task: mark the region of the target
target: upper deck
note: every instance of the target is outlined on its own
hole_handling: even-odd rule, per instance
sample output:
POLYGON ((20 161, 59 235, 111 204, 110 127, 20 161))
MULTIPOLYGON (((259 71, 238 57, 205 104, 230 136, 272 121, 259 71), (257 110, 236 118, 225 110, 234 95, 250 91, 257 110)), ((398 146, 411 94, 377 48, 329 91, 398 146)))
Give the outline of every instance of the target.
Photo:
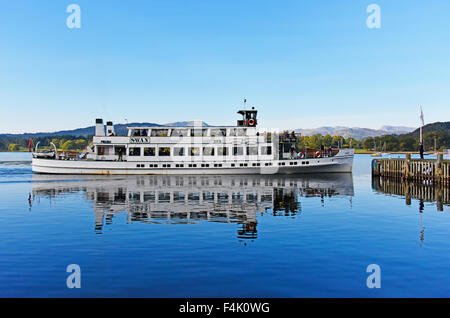
POLYGON ((130 137, 235 137, 256 136, 258 133, 255 127, 218 126, 182 126, 178 127, 172 126, 159 126, 157 127, 127 127, 128 131, 127 136, 130 137))

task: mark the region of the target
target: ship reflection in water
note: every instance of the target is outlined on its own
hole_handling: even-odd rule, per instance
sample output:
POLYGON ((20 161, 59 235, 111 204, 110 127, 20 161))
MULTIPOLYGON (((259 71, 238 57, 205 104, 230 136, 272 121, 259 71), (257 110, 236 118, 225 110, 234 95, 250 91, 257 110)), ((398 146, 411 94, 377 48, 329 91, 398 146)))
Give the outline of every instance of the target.
POLYGON ((33 175, 33 197, 46 197, 50 198, 72 192, 84 192, 87 200, 93 202, 93 210, 95 214, 95 230, 101 234, 104 225, 112 224, 115 216, 126 212, 128 223, 139 222, 155 224, 191 224, 205 221, 212 222, 235 223, 240 225, 237 235, 239 239, 257 239, 257 216, 268 212, 276 216, 295 217, 301 213, 301 197, 322 197, 322 203, 325 197, 339 196, 348 197, 350 202, 354 193, 352 175, 346 173, 326 175, 308 175, 266 176, 262 175, 240 176, 125 176, 121 177, 103 176, 78 176, 33 175))

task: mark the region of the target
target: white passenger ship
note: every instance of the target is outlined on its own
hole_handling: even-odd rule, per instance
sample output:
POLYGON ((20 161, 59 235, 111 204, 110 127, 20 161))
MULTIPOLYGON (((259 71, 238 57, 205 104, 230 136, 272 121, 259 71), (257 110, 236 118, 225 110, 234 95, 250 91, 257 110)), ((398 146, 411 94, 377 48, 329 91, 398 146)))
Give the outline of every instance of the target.
POLYGON ((55 146, 53 151, 39 152, 36 148, 33 153, 32 170, 37 173, 64 174, 100 174, 104 175, 155 174, 275 174, 352 172, 354 149, 298 149, 297 146, 300 136, 294 133, 262 132, 257 127, 257 111, 253 108, 249 110, 241 110, 237 112, 244 117, 238 121, 236 126, 185 126, 129 127, 127 136, 116 135, 112 121, 106 123, 106 132, 102 119, 96 119, 95 133, 92 146, 84 153, 77 156, 72 156, 66 152, 59 152, 55 146))

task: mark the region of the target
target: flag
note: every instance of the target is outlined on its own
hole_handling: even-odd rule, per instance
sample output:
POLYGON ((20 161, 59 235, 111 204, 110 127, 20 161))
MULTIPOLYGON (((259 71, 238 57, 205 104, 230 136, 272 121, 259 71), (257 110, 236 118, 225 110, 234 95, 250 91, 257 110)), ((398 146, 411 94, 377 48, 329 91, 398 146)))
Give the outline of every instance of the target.
POLYGON ((422 127, 424 124, 424 119, 423 115, 422 106, 420 106, 420 113, 421 111, 420 118, 422 123, 422 127))
POLYGON ((31 152, 32 144, 32 140, 30 136, 28 146, 29 152, 31 152))

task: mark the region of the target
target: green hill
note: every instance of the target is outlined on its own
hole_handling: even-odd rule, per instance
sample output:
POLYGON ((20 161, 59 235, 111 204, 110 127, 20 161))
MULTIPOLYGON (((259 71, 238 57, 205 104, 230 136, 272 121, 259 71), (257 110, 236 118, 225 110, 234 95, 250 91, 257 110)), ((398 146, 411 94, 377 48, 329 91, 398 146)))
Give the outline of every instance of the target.
MULTIPOLYGON (((446 122, 437 122, 425 125, 422 129, 423 133, 438 132, 442 132, 446 134, 450 135, 450 122, 448 121, 446 122)), ((420 129, 419 128, 408 134, 406 134, 411 136, 418 137, 420 133, 420 129)))

